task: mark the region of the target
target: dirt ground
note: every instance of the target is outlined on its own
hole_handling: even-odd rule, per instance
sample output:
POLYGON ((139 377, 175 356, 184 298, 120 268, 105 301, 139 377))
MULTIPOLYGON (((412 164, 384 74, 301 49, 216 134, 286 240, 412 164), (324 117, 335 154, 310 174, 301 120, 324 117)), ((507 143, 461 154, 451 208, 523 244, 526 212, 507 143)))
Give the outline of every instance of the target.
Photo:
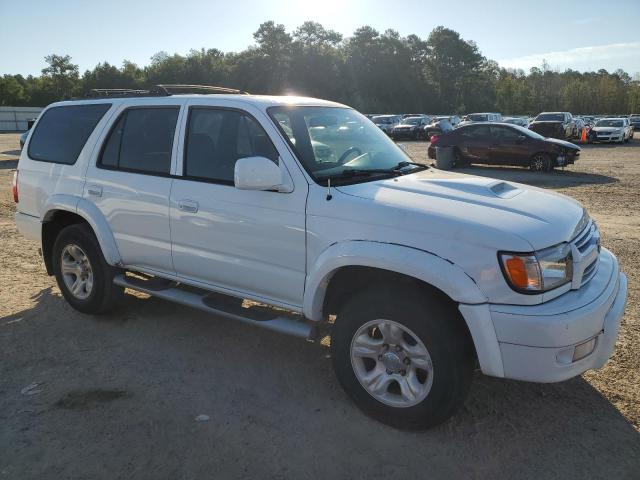
MULTIPOLYGON (((407 434, 376 423, 359 412, 341 390, 334 377, 326 350, 318 345, 244 325, 156 299, 129 295, 124 305, 108 316, 96 318, 77 313, 63 301, 53 279, 46 276, 35 245, 19 236, 14 225, 10 181, 17 164, 18 134, 1 134, 0 149, 0 479, 152 478, 157 479, 226 478, 609 478, 640 478, 640 259, 640 138, 625 146, 585 146, 578 164, 558 173, 540 174, 514 168, 469 167, 466 172, 527 183, 559 191, 581 201, 600 225, 604 244, 616 254, 629 278, 629 300, 615 353, 605 368, 559 384, 544 385, 494 379, 477 374, 465 407, 450 421, 431 431, 407 434)), ((409 143, 406 148, 416 161, 426 162, 426 143, 409 143)))

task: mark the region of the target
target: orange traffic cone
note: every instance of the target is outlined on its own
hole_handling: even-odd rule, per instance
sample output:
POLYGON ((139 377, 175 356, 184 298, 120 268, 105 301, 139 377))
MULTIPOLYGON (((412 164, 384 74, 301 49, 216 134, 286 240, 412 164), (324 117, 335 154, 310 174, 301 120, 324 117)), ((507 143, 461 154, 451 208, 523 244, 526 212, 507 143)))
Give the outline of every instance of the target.
POLYGON ((581 143, 587 143, 587 129, 585 128, 582 129, 581 139, 581 143))

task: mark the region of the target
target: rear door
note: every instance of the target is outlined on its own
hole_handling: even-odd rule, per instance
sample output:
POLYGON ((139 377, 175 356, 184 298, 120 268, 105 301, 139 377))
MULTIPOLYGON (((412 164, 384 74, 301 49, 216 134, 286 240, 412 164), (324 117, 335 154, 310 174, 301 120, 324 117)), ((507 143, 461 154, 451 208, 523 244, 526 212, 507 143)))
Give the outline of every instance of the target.
POLYGON ((473 162, 484 163, 488 162, 489 158, 490 133, 488 125, 471 125, 458 131, 459 139, 459 147, 462 153, 469 161, 473 162))
POLYGON ((305 280, 305 213, 308 184, 297 170, 287 168, 282 157, 287 157, 293 167, 293 158, 265 114, 251 105, 242 104, 242 109, 235 102, 220 100, 191 100, 187 114, 182 158, 181 177, 175 179, 171 194, 171 227, 174 265, 179 277, 225 293, 293 308, 301 307, 305 280), (234 185, 235 162, 242 157, 263 156, 278 164, 283 172, 294 179, 294 190, 290 192, 238 190, 234 185))
POLYGON ((171 252, 169 224, 169 198, 172 182, 171 174, 175 171, 175 155, 178 120, 184 100, 164 98, 162 102, 144 101, 139 105, 132 106, 122 105, 103 142, 96 159, 90 163, 83 195, 98 207, 106 219, 113 233, 123 263, 128 266, 160 273, 174 274, 171 252))

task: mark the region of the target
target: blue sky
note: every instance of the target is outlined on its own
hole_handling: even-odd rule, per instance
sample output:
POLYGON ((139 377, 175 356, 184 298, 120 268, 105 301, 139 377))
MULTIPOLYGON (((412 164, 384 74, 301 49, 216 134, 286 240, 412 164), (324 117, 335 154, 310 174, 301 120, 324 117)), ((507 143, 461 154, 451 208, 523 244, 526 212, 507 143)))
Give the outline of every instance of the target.
POLYGON ((414 33, 425 38, 434 27, 440 25, 455 29, 466 39, 476 41, 483 54, 505 66, 528 69, 533 65, 540 65, 544 57, 553 68, 585 70, 622 68, 632 74, 640 71, 640 0, 537 0, 533 1, 463 0, 428 1, 420 0, 350 0, 293 1, 219 0, 143 1, 103 0, 99 2, 68 0, 0 0, 0 73, 38 74, 44 66, 44 56, 50 53, 70 54, 83 71, 105 60, 118 66, 125 58, 143 66, 148 64, 150 56, 161 50, 184 54, 193 48, 217 48, 224 51, 239 51, 254 43, 252 35, 262 21, 271 20, 284 24, 290 31, 306 20, 314 20, 347 36, 360 26, 370 25, 381 31, 391 27, 404 35, 414 33))

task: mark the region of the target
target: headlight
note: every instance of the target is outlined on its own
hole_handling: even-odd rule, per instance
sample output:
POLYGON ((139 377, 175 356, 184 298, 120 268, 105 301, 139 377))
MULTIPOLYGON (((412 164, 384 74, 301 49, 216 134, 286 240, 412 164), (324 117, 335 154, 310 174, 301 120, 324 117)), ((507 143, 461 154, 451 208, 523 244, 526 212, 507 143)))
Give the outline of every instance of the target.
POLYGON ((500 264, 506 280, 513 289, 521 293, 541 293, 558 287, 570 282, 572 278, 572 257, 570 244, 562 243, 555 246, 529 254, 503 252, 499 253, 500 264))

